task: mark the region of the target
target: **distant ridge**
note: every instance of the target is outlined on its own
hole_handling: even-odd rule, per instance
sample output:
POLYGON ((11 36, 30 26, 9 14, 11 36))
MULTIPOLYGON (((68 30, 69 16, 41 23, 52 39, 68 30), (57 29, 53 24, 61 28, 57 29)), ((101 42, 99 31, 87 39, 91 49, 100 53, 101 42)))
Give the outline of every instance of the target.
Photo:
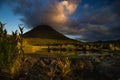
POLYGON ((120 43, 120 39, 115 39, 117 40, 112 40, 100 41, 95 41, 93 42, 100 43, 120 43))
POLYGON ((24 34, 24 37, 27 38, 35 38, 48 39, 62 40, 65 40, 70 39, 66 37, 62 34, 58 32, 51 27, 47 25, 40 25, 36 27, 29 31, 24 34))

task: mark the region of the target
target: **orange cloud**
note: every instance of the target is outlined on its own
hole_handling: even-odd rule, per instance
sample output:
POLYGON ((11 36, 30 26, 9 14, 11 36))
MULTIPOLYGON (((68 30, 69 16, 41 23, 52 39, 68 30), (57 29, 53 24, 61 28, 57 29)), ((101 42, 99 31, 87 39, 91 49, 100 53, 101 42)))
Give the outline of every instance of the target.
POLYGON ((53 10, 56 10, 53 12, 57 12, 55 14, 51 16, 53 21, 53 22, 60 23, 64 23, 68 20, 68 16, 69 16, 75 12, 78 5, 78 3, 74 2, 74 0, 69 1, 65 0, 61 2, 57 2, 53 5, 55 6, 52 5, 52 7, 53 7, 57 8, 53 10))

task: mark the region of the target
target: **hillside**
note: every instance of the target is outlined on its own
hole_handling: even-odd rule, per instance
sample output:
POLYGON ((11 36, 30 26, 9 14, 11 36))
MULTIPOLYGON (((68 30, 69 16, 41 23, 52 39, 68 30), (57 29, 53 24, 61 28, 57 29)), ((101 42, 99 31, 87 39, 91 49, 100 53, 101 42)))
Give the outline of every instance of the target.
POLYGON ((47 25, 40 25, 36 27, 29 31, 24 34, 24 37, 27 41, 28 42, 31 44, 35 45, 46 44, 51 43, 49 44, 56 43, 54 44, 59 43, 71 43, 78 42, 78 41, 71 39, 70 39, 66 37, 62 34, 58 32, 51 27, 47 25))
POLYGON ((112 40, 100 41, 95 41, 95 43, 113 43, 120 44, 120 39, 116 39, 118 40, 112 40))
POLYGON ((36 27, 29 31, 24 34, 24 37, 31 38, 39 38, 46 39, 50 39, 61 40, 59 39, 64 40, 69 39, 63 35, 52 28, 50 26, 46 25, 40 25, 36 27))

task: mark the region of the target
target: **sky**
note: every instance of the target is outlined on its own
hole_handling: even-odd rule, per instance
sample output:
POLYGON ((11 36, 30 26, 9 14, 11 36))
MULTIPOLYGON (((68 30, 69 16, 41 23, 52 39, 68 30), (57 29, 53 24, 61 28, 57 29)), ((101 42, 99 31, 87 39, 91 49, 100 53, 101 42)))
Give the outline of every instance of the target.
POLYGON ((61 33, 70 38, 71 38, 82 41, 89 41, 108 40, 113 40, 120 39, 120 0, 0 0, 0 20, 2 23, 6 23, 5 28, 8 30, 8 34, 9 33, 18 29, 18 25, 23 24, 21 25, 26 28, 24 28, 24 32, 25 32, 39 25, 44 25, 42 24, 49 25, 56 30, 61 33))

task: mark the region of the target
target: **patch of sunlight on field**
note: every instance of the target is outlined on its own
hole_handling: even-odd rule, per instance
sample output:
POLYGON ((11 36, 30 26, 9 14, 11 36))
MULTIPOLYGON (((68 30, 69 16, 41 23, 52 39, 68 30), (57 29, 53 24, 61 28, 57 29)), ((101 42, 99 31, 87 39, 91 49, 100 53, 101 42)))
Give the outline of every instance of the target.
POLYGON ((42 51, 48 48, 47 46, 35 46, 29 45, 25 45, 23 49, 24 51, 24 53, 34 53, 40 51, 42 51))

